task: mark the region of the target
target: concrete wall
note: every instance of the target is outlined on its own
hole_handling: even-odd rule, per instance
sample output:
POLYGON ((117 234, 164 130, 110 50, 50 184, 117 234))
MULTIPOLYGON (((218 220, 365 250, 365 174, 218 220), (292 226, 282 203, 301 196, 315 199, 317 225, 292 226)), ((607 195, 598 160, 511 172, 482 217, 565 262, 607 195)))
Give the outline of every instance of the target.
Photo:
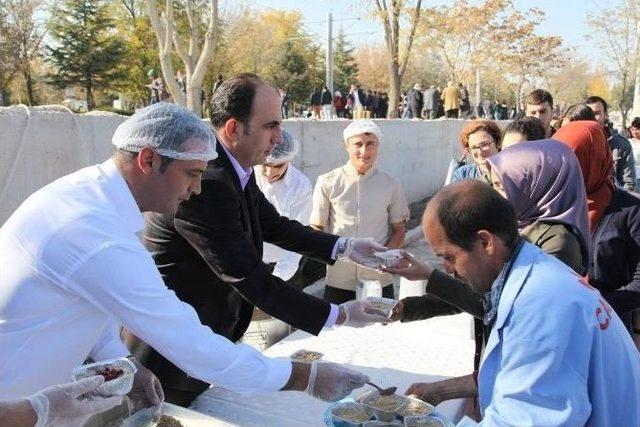
MULTIPOLYGON (((105 113, 77 115, 60 106, 38 107, 29 109, 23 106, 0 108, 0 225, 4 222, 26 197, 36 190, 59 177, 86 166, 103 161, 113 153, 114 149, 110 142, 112 135, 116 128, 126 117, 105 113)), ((384 135, 378 162, 379 168, 400 179, 404 186, 409 202, 417 201, 432 194, 441 187, 451 158, 459 153, 458 136, 464 121, 458 120, 419 121, 396 120, 377 120, 384 135)), ((287 120, 283 126, 302 142, 301 153, 294 162, 314 183, 317 176, 345 163, 347 157, 342 144, 342 131, 350 121, 345 120, 325 121, 287 120)))

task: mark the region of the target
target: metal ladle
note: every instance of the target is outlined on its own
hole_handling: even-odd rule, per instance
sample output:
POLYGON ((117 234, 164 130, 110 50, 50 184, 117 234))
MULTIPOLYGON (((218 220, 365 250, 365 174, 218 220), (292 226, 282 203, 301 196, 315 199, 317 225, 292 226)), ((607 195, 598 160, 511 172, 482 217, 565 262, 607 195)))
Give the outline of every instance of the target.
POLYGON ((396 392, 397 388, 397 387, 394 386, 390 387, 384 389, 373 383, 367 380, 366 384, 368 384, 378 389, 380 395, 383 396, 392 395, 396 392))

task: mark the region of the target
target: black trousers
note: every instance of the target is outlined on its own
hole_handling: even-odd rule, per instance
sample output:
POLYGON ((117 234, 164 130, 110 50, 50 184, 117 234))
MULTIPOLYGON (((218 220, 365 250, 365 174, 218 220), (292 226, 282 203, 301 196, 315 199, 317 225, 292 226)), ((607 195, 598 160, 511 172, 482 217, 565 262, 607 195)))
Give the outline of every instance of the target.
POLYGON ((458 118, 458 109, 450 109, 452 110, 447 110, 445 113, 445 118, 458 118))
MULTIPOLYGON (((326 286, 324 292, 323 299, 333 304, 337 304, 338 305, 356 298, 356 292, 348 290, 337 288, 329 286, 326 286)), ((393 283, 383 287, 382 290, 382 297, 387 298, 394 299, 394 294, 393 283)))

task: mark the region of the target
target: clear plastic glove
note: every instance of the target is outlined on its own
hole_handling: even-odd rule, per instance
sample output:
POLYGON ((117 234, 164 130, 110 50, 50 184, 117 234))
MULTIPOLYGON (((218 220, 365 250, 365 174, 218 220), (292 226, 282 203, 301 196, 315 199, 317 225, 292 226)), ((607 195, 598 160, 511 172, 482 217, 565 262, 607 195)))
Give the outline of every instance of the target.
POLYGON ((383 252, 388 250, 386 247, 379 244, 372 238, 349 238, 344 252, 344 256, 354 262, 363 266, 373 268, 379 268, 381 265, 381 259, 375 255, 375 252, 383 252))
POLYGON ((97 375, 71 383, 51 386, 27 398, 37 415, 38 419, 35 427, 63 426, 73 427, 81 426, 94 415, 112 408, 122 403, 123 396, 115 396, 107 398, 92 396, 83 401, 77 398, 96 389, 104 382, 103 376, 97 375))
POLYGON ((342 324, 343 326, 362 327, 375 323, 389 323, 389 318, 379 313, 369 300, 353 300, 339 305, 339 309, 344 311, 345 315, 345 319, 342 324))
POLYGON ((142 365, 136 360, 131 357, 131 361, 136 365, 137 369, 134 379, 132 388, 128 395, 133 404, 133 408, 132 412, 136 412, 141 409, 151 407, 157 408, 158 414, 164 399, 164 393, 160 382, 156 376, 149 370, 142 365))
POLYGON ((409 280, 428 280, 430 277, 434 269, 433 265, 426 261, 422 261, 413 256, 410 252, 403 250, 399 250, 403 258, 396 262, 393 267, 382 267, 381 270, 388 273, 399 275, 409 280))
POLYGON ((365 375, 333 363, 314 362, 311 366, 308 385, 305 391, 308 394, 324 401, 335 402, 347 396, 354 390, 362 387, 369 378, 365 375))

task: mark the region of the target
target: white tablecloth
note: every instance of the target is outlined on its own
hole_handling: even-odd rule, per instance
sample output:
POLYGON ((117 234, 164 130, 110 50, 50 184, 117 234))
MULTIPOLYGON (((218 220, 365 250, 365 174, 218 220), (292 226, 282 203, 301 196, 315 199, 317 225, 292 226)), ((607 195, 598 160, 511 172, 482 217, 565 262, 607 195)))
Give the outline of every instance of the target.
MULTIPOLYGON (((469 374, 473 368, 474 343, 470 336, 470 317, 464 313, 459 315, 401 324, 375 325, 364 328, 340 327, 323 331, 316 337, 301 331, 297 331, 267 350, 265 354, 274 357, 286 357, 298 350, 303 349, 318 351, 324 354, 323 360, 340 363, 369 375, 372 381, 383 387, 394 385, 398 387, 398 393, 403 393, 413 382, 430 382, 441 378, 469 374)), ((218 388, 212 387, 195 400, 191 408, 237 426, 323 426, 323 413, 330 405, 299 392, 277 392, 244 396, 218 388)), ((460 419, 469 403, 466 398, 444 402, 437 407, 437 411, 456 422, 460 419)), ((354 397, 362 393, 365 388, 353 392, 354 397)))

